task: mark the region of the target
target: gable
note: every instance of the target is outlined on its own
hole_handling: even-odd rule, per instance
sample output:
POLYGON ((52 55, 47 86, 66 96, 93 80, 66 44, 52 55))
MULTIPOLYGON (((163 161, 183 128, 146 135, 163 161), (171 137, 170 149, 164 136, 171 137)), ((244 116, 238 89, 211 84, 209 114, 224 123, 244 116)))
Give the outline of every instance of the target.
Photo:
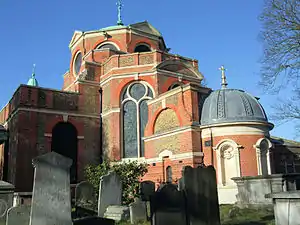
POLYGON ((197 78, 201 80, 204 78, 202 74, 195 68, 187 63, 183 62, 180 60, 167 60, 156 66, 157 69, 162 70, 168 71, 181 74, 192 77, 197 78))
POLYGON ((69 44, 69 48, 70 48, 79 40, 83 33, 82 31, 75 31, 69 44))
POLYGON ((150 24, 146 21, 144 22, 142 22, 134 24, 129 25, 129 27, 134 29, 140 31, 150 34, 157 36, 162 36, 160 32, 150 24))

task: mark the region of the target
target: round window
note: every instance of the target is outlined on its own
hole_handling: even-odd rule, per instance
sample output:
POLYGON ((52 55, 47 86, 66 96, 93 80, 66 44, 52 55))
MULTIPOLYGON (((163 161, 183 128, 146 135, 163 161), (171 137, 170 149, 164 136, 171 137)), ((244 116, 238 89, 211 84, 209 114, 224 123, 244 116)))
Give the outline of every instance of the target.
POLYGON ((76 75, 79 73, 82 62, 82 54, 79 52, 76 56, 74 63, 74 70, 76 75))

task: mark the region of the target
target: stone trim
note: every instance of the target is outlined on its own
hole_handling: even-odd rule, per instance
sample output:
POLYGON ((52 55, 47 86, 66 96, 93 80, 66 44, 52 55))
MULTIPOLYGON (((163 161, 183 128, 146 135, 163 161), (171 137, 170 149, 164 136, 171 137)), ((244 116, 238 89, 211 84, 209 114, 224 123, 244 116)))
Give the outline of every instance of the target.
POLYGON ((268 175, 272 174, 272 172, 270 158, 271 151, 270 150, 273 146, 269 139, 265 138, 261 138, 256 142, 255 146, 254 144, 253 146, 256 151, 257 167, 258 171, 258 175, 268 175), (267 174, 263 174, 262 168, 262 164, 261 153, 262 155, 261 147, 260 145, 262 141, 263 141, 266 140, 268 144, 268 148, 266 153, 267 161, 267 174))
MULTIPOLYGON (((52 133, 44 133, 44 137, 52 138, 52 133)), ((77 136, 78 141, 79 140, 83 140, 84 138, 84 136, 77 136)))
POLYGON ((248 121, 250 122, 237 122, 223 123, 207 125, 201 125, 201 129, 209 128, 220 127, 235 125, 249 125, 264 126, 268 128, 268 131, 272 130, 274 126, 272 123, 266 122, 254 122, 248 121))
MULTIPOLYGON (((241 175, 240 155, 240 150, 239 150, 242 146, 237 144, 236 142, 230 139, 223 139, 212 149, 216 151, 217 161, 217 182, 218 186, 234 186, 232 185, 227 185, 222 183, 223 180, 222 177, 224 171, 223 170, 221 161, 222 161, 221 155, 222 155, 221 151, 223 147, 227 145, 233 148, 233 152, 232 153, 235 160, 235 165, 237 176, 238 177, 242 176, 241 175)), ((226 170, 225 168, 225 172, 226 174, 226 170)))
POLYGON ((269 129, 266 125, 266 124, 250 122, 244 122, 238 123, 231 123, 215 125, 217 127, 213 127, 209 128, 208 127, 200 126, 202 130, 201 137, 204 138, 211 138, 211 134, 212 136, 213 137, 223 136, 234 135, 257 135, 270 136, 269 133, 269 129))
POLYGON ((108 110, 105 112, 101 114, 103 118, 104 117, 109 116, 111 114, 116 113, 120 113, 121 111, 121 109, 119 108, 113 108, 109 110, 108 110))
MULTIPOLYGON (((63 116, 66 115, 66 112, 61 111, 57 111, 48 109, 37 109, 31 108, 19 107, 14 111, 3 125, 4 126, 6 126, 9 121, 20 111, 35 112, 43 113, 48 114, 54 114, 63 116)), ((98 115, 92 115, 72 113, 68 113, 68 116, 81 117, 85 117, 90 118, 99 119, 100 116, 98 115)))
POLYGON ((147 72, 129 73, 118 75, 113 75, 103 79, 100 83, 101 86, 105 86, 104 85, 112 80, 117 79, 128 78, 132 78, 130 77, 135 78, 136 76, 137 73, 138 75, 139 76, 152 76, 156 74, 152 72, 149 73, 149 71, 147 72))
MULTIPOLYGON (((182 160, 187 159, 191 159, 191 158, 199 156, 202 157, 204 156, 203 152, 191 152, 187 153, 173 154, 169 155, 169 159, 172 161, 182 160)), ((120 161, 122 162, 117 162, 119 163, 131 161, 137 161, 141 163, 159 163, 163 162, 163 157, 160 157, 161 155, 159 157, 151 158, 146 159, 145 157, 135 158, 124 158, 120 161)))
POLYGON ((163 133, 155 134, 151 136, 147 137, 145 137, 142 139, 146 142, 151 141, 162 138, 171 136, 190 131, 198 131, 198 127, 186 126, 185 127, 181 127, 173 130, 172 131, 168 131, 163 133))

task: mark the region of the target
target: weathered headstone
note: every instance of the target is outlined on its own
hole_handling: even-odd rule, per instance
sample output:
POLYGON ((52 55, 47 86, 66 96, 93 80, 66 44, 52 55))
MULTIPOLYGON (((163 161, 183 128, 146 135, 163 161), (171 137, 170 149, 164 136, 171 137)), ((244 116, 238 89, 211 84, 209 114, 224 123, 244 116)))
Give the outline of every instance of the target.
POLYGON ((33 161, 33 165, 35 169, 34 175, 33 194, 31 206, 30 225, 72 225, 71 214, 70 178, 70 167, 72 164, 72 160, 56 153, 57 152, 51 152, 44 155, 36 157, 33 161))
POLYGON ((18 205, 20 206, 13 207, 8 210, 7 213, 6 225, 29 225, 30 215, 31 206, 29 205, 18 205))
POLYGON ((92 209, 94 206, 96 202, 95 199, 96 197, 94 189, 94 186, 90 183, 86 181, 83 181, 76 185, 75 194, 75 205, 78 206, 85 208, 92 209))
POLYGON ((11 184, 4 181, 0 181, 0 221, 4 221, 6 220, 6 216, 7 210, 13 206, 13 197, 14 189, 15 187, 11 184))
POLYGON ((220 225, 220 219, 218 198, 216 177, 216 173, 214 167, 210 166, 205 168, 201 167, 195 168, 188 166, 184 168, 184 191, 186 195, 187 201, 187 210, 189 214, 190 225, 220 225))
POLYGON ((108 205, 106 212, 104 214, 104 218, 112 219, 113 220, 118 222, 121 221, 126 221, 130 219, 130 215, 129 208, 128 206, 114 205, 110 205, 109 207, 108 205))
POLYGON ((155 183, 151 181, 144 181, 140 183, 140 192, 141 200, 144 201, 150 201, 151 196, 153 196, 155 192, 155 183))
POLYGON ((166 184, 159 189, 154 195, 151 199, 151 205, 153 214, 152 217, 152 225, 187 225, 188 223, 187 215, 186 210, 186 203, 184 193, 177 190, 177 186, 172 184, 166 184))
POLYGON ((114 171, 110 171, 107 175, 101 177, 100 182, 99 190, 98 211, 98 215, 99 217, 103 217, 105 212, 106 212, 107 207, 111 205, 121 205, 122 199, 122 183, 120 177, 114 171))
POLYGON ((129 205, 130 211, 130 218, 131 224, 134 224, 139 221, 146 221, 147 219, 147 212, 146 203, 142 201, 141 200, 140 198, 136 198, 134 202, 129 205))

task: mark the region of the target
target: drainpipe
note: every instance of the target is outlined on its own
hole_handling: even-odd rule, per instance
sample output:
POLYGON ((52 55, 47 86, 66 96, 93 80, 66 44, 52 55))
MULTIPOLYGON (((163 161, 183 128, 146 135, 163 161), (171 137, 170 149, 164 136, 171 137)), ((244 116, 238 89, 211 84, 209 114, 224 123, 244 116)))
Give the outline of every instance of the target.
POLYGON ((103 150, 102 135, 103 131, 101 130, 103 129, 102 126, 102 103, 103 91, 102 87, 100 87, 99 92, 99 121, 100 119, 99 123, 99 127, 100 135, 99 140, 100 144, 99 142, 100 158, 100 162, 102 165, 103 161, 103 150))
POLYGON ((214 160, 213 145, 213 141, 212 132, 211 128, 209 128, 210 132, 210 136, 211 146, 210 145, 211 149, 211 163, 213 167, 214 165, 214 160))

